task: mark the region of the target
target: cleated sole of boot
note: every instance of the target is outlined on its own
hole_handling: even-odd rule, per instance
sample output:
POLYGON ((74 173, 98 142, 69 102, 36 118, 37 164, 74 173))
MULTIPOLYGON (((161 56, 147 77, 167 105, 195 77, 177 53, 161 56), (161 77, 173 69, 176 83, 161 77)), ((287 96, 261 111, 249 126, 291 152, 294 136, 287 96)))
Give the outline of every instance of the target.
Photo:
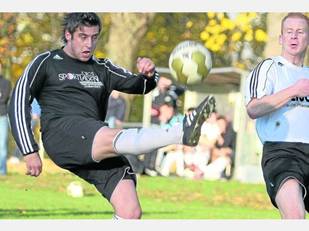
POLYGON ((192 136, 189 140, 189 146, 195 146, 198 144, 200 135, 201 133, 201 128, 202 124, 209 116, 214 110, 215 108, 215 99, 213 96, 209 96, 204 104, 204 108, 202 109, 202 113, 200 113, 199 118, 198 116, 197 122, 194 128, 192 136))

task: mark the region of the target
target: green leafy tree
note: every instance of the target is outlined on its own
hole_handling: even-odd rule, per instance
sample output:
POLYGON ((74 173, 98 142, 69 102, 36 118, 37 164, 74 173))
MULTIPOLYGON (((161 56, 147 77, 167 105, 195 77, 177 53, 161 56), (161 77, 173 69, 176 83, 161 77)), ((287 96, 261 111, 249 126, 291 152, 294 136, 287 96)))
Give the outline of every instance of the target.
POLYGON ((206 13, 157 13, 144 38, 140 41, 140 45, 138 55, 151 57, 155 62, 157 66, 167 67, 170 54, 175 46, 180 42, 186 40, 194 40, 201 43, 210 50, 213 55, 213 67, 233 66, 245 69, 249 69, 261 59, 264 47, 267 40, 266 27, 266 14, 258 13, 237 13, 233 14, 223 13, 208 12, 206 13))
MULTIPOLYGON (((266 23, 265 14, 255 13, 243 13, 231 15, 226 13, 209 13, 100 13, 99 15, 103 20, 103 29, 96 53, 100 57, 110 57, 115 63, 135 71, 135 61, 138 55, 152 58, 157 66, 167 66, 170 53, 177 44, 184 40, 195 40, 204 44, 213 54, 214 67, 227 66, 236 66, 244 68, 257 61, 261 54, 267 38, 265 34, 266 23), (243 59, 244 54, 249 46, 251 53, 248 59, 243 59)), ((13 84, 21 74, 27 64, 35 55, 47 49, 59 48, 62 44, 60 38, 62 33, 61 24, 64 13, 0 13, 1 36, 0 43, 5 45, 0 48, 1 61, 6 62, 13 84)), ((136 103, 137 108, 142 109, 141 103, 136 103)), ((129 103, 133 98, 127 97, 129 103)), ((140 121, 141 117, 133 119, 140 121)))
POLYGON ((195 40, 200 42, 206 46, 213 54, 214 67, 230 66, 234 66, 242 68, 247 68, 254 63, 261 55, 267 40, 266 27, 266 14, 256 13, 237 13, 233 14, 208 12, 209 13, 161 13, 157 14, 144 39, 141 43, 139 54, 143 56, 148 54, 155 60, 157 65, 163 66, 167 66, 169 56, 173 48, 180 42, 184 40, 195 40))
MULTIPOLYGON (((58 46, 60 42, 59 36, 61 32, 57 28, 61 28, 59 18, 63 14, 59 13, 11 13, 11 20, 5 20, 5 27, 12 29, 3 32, 2 30, 3 36, 0 37, 9 41, 9 45, 5 47, 7 54, 3 58, 10 77, 13 84, 14 84, 23 71, 26 66, 35 55, 47 49, 52 49, 58 46)), ((4 12, 0 17, 7 17, 4 12)))
POLYGON ((157 13, 152 24, 149 27, 148 31, 145 36, 140 42, 140 45, 138 53, 139 56, 147 56, 153 59, 157 66, 162 66, 166 67, 168 64, 168 59, 170 54, 175 46, 180 42, 184 40, 195 40, 200 41, 200 33, 203 29, 207 20, 207 15, 203 13, 157 13))
POLYGON ((226 13, 216 13, 211 12, 207 13, 209 21, 202 32, 201 31, 200 37, 207 48, 213 52, 217 58, 217 62, 220 66, 223 65, 233 66, 245 69, 250 68, 251 66, 256 64, 256 60, 260 58, 267 40, 266 27, 265 18, 266 20, 266 14, 254 13, 256 12, 230 14, 226 13))
MULTIPOLYGON (((149 25, 151 24, 155 14, 153 13, 112 13, 105 16, 103 21, 108 20, 108 32, 106 31, 107 36, 106 39, 106 44, 103 44, 107 55, 113 62, 130 70, 136 71, 136 63, 137 53, 140 43, 148 29, 149 25)), ((122 95, 126 100, 127 104, 126 119, 130 121, 141 121, 142 113, 142 99, 140 96, 140 100, 135 101, 133 111, 131 106, 133 101, 135 97, 134 95, 122 94, 122 95), (136 108, 140 109, 135 113, 136 108)))
POLYGON ((11 64, 11 58, 14 53, 14 42, 16 34, 17 27, 16 18, 14 13, 1 13, 0 16, 0 29, 1 27, 0 34, 0 57, 1 63, 3 66, 3 70, 4 74, 7 78, 11 76, 10 68, 11 64))

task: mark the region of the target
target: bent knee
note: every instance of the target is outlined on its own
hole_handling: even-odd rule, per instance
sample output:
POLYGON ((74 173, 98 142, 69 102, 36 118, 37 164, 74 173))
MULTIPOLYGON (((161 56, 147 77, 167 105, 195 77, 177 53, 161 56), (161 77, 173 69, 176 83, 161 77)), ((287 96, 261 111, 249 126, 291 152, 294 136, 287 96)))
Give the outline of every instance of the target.
POLYGON ((282 218, 285 219, 305 219, 305 211, 301 209, 299 210, 300 209, 297 209, 288 211, 282 213, 282 218))
POLYGON ((120 130, 121 129, 113 129, 106 127, 102 127, 102 128, 98 130, 94 138, 92 146, 92 157, 94 161, 98 162, 104 159, 116 156, 118 155, 115 152, 113 144, 113 140, 120 130))
POLYGON ((137 206, 133 208, 125 208, 120 211, 116 211, 117 216, 118 216, 124 219, 140 219, 142 215, 142 211, 140 207, 138 206, 137 206))

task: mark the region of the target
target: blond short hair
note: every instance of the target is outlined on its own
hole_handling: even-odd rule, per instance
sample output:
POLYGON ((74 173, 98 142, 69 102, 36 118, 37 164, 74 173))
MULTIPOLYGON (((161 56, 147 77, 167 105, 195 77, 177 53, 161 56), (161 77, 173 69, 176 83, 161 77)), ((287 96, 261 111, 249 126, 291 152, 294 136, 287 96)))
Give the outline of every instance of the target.
POLYGON ((308 29, 309 31, 309 19, 305 14, 298 12, 292 12, 290 13, 289 13, 282 19, 281 24, 281 35, 283 32, 283 26, 285 21, 289 18, 295 18, 304 19, 307 23, 308 29))

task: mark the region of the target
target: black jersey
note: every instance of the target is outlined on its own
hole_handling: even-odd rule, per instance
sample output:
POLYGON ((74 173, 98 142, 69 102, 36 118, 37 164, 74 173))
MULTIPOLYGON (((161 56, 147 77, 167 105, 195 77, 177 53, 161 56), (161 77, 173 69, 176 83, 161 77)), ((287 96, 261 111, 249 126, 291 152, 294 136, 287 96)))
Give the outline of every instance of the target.
POLYGON ((92 57, 88 62, 84 62, 74 59, 69 56, 61 49, 53 50, 38 55, 33 60, 26 68, 23 74, 17 82, 12 95, 9 108, 9 116, 13 135, 21 151, 24 155, 38 151, 38 146, 35 142, 31 127, 31 120, 30 111, 33 98, 37 99, 42 109, 41 120, 41 128, 43 132, 48 126, 51 121, 68 116, 80 116, 104 121, 106 113, 109 96, 112 90, 133 94, 143 94, 147 93, 156 87, 158 76, 156 71, 152 79, 140 74, 134 74, 114 64, 108 59, 99 59, 92 57))

